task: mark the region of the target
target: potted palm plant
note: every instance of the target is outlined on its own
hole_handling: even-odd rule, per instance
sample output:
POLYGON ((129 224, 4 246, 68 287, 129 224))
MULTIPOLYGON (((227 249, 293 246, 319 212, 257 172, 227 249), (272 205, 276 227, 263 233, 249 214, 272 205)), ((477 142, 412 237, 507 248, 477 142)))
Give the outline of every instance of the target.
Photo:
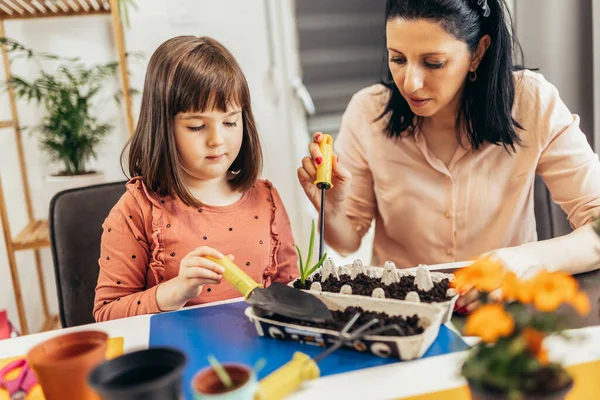
POLYGON ((96 105, 105 103, 108 96, 119 102, 123 92, 107 93, 108 84, 118 73, 119 66, 117 62, 88 66, 78 58, 68 58, 42 53, 38 53, 9 38, 0 38, 0 43, 5 45, 13 58, 23 58, 36 64, 40 73, 33 80, 20 76, 14 76, 5 84, 13 89, 16 97, 41 106, 46 111, 39 124, 26 129, 37 135, 40 148, 59 168, 46 179, 53 184, 53 192, 73 187, 90 185, 102 181, 104 177, 102 172, 90 169, 89 162, 96 157, 98 147, 113 129, 113 125, 98 118, 96 105), (50 72, 45 66, 50 62, 55 68, 50 72))

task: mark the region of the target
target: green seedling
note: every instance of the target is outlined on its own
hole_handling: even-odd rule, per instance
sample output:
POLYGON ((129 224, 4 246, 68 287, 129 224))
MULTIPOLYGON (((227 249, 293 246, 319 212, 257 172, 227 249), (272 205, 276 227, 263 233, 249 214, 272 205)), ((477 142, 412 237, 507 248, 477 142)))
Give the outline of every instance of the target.
POLYGON ((316 264, 311 267, 312 258, 314 245, 315 227, 314 220, 312 220, 311 225, 311 230, 308 253, 306 260, 306 266, 303 262, 303 258, 299 247, 295 245, 299 258, 299 267, 301 283, 304 284, 307 278, 315 272, 323 263, 327 256, 327 253, 324 253, 320 260, 316 264))

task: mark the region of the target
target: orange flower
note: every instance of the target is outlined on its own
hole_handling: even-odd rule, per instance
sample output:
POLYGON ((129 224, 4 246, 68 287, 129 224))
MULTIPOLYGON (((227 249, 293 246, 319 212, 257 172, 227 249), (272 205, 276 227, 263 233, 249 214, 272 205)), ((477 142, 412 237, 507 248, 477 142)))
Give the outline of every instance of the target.
POLYGON ((536 356, 537 359, 539 363, 543 366, 547 365, 549 362, 549 358, 547 350, 545 348, 541 348, 539 352, 536 356))
POLYGON ((578 283, 572 275, 562 272, 553 272, 552 274, 562 289, 563 296, 565 299, 567 301, 574 298, 577 294, 578 290, 578 283))
POLYGON ((505 272, 501 263, 487 256, 478 259, 468 267, 460 269, 455 272, 455 278, 452 284, 458 291, 462 293, 472 287, 482 292, 490 292, 500 287, 503 276, 505 272))
POLYGON ((533 303, 538 310, 545 312, 551 312, 557 309, 563 302, 572 302, 577 294, 577 283, 573 277, 567 274, 560 272, 542 271, 532 279, 533 303))
POLYGON ((519 298, 519 293, 521 290, 521 281, 517 278, 516 274, 512 272, 508 272, 504 277, 502 284, 502 292, 503 298, 510 301, 515 300, 519 298))
POLYGON ((542 348, 542 343, 544 339, 544 334, 530 327, 523 328, 522 335, 526 341, 529 349, 532 354, 537 355, 542 348))
POLYGON ((505 274, 502 284, 502 295, 504 300, 512 301, 517 300, 524 304, 530 304, 533 300, 533 283, 530 281, 524 281, 519 279, 515 273, 510 271, 505 274))
POLYGON ((508 336, 512 334, 514 330, 514 321, 511 315, 506 312, 501 304, 487 304, 482 306, 470 315, 467 320, 465 327, 465 334, 471 336, 479 336, 485 343, 493 343, 497 341, 499 337, 508 336))
POLYGON ((533 300, 534 295, 533 288, 533 282, 529 280, 527 281, 522 281, 519 283, 519 287, 518 291, 517 296, 518 301, 523 304, 530 304, 533 300))
POLYGON ((473 267, 465 267, 454 272, 454 279, 450 283, 451 287, 457 289, 459 293, 463 293, 470 289, 471 285, 470 282, 472 279, 472 271, 469 269, 473 267))
POLYGON ((586 293, 582 292, 578 292, 575 296, 571 302, 572 306, 578 311, 581 316, 584 316, 590 313, 590 302, 588 297, 586 293))
POLYGON ((522 332, 522 337, 526 340, 528 347, 529 351, 536 357, 541 365, 546 365, 548 362, 548 355, 547 351, 543 346, 544 334, 529 327, 526 327, 522 332))

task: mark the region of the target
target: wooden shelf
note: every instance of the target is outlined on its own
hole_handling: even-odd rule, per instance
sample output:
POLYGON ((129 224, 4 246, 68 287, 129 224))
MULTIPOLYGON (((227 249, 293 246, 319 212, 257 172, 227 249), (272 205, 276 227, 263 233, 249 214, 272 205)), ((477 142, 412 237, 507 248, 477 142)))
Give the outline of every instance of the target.
POLYGON ((53 330, 60 329, 62 328, 59 317, 58 315, 49 315, 44 321, 40 330, 42 332, 44 332, 53 330))
POLYGON ((50 245, 49 238, 49 231, 48 222, 45 220, 38 220, 27 225, 16 237, 13 242, 13 246, 15 250, 19 250, 34 249, 43 247, 47 247, 50 245))
MULTIPOLYGON (((60 322, 58 316, 50 314, 46 294, 40 253, 39 249, 50 245, 48 221, 43 220, 35 221, 23 148, 20 129, 13 129, 14 131, 26 209, 29 223, 14 239, 8 221, 8 215, 0 176, 0 226, 4 233, 4 238, 15 299, 22 334, 27 335, 29 331, 15 252, 21 250, 33 250, 44 319, 42 331, 60 328, 60 322)), ((120 16, 119 0, 0 0, 0 37, 6 37, 4 20, 22 20, 52 17, 68 17, 94 15, 111 15, 112 24, 119 62, 129 134, 133 136, 134 124, 126 59, 126 53, 123 28, 120 16)), ((0 128, 20 128, 15 94, 10 85, 7 89, 12 120, 0 120, 0 128)), ((7 46, 0 46, 0 50, 5 77, 4 81, 10 81, 12 77, 7 46)))
POLYGON ((111 14, 110 0, 2 0, 0 3, 0 19, 8 20, 41 18, 56 17, 79 16, 88 15, 111 14))

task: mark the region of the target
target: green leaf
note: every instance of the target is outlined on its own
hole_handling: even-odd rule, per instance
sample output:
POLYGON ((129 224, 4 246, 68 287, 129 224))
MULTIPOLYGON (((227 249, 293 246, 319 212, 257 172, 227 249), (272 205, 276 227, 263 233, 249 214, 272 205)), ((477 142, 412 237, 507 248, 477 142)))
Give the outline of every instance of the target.
POLYGON ((323 263, 327 256, 327 253, 324 253, 318 263, 313 266, 307 273, 307 277, 311 276, 323 263))
POLYGON ((311 223, 311 230, 308 253, 306 261, 306 265, 305 269, 308 269, 312 261, 312 257, 314 245, 315 227, 314 220, 312 220, 311 223))
POLYGON ((138 10, 138 7, 134 0, 119 0, 119 10, 120 14, 125 26, 128 28, 130 27, 129 10, 130 6, 136 10, 138 10))
MULTIPOLYGON (((13 60, 18 58, 36 62, 39 70, 38 76, 32 80, 14 75, 10 81, 1 83, 4 89, 12 87, 17 98, 36 103, 45 109, 45 114, 38 125, 28 130, 37 135, 40 148, 47 153, 52 160, 61 162, 68 173, 74 174, 86 171, 86 164, 97 155, 97 147, 113 128, 112 124, 102 123, 94 114, 98 105, 104 105, 102 98, 106 92, 108 80, 112 80, 119 70, 119 64, 115 62, 87 66, 78 58, 70 58, 35 52, 11 39, 0 38, 0 44, 5 44, 13 60), (51 72, 47 65, 51 65, 55 68, 51 72)), ((130 4, 134 4, 133 0, 125 0, 130 4)))
POLYGON ((295 247, 299 257, 299 270, 301 279, 301 283, 304 284, 305 282, 304 266, 303 263, 301 252, 298 246, 296 244, 295 247))

